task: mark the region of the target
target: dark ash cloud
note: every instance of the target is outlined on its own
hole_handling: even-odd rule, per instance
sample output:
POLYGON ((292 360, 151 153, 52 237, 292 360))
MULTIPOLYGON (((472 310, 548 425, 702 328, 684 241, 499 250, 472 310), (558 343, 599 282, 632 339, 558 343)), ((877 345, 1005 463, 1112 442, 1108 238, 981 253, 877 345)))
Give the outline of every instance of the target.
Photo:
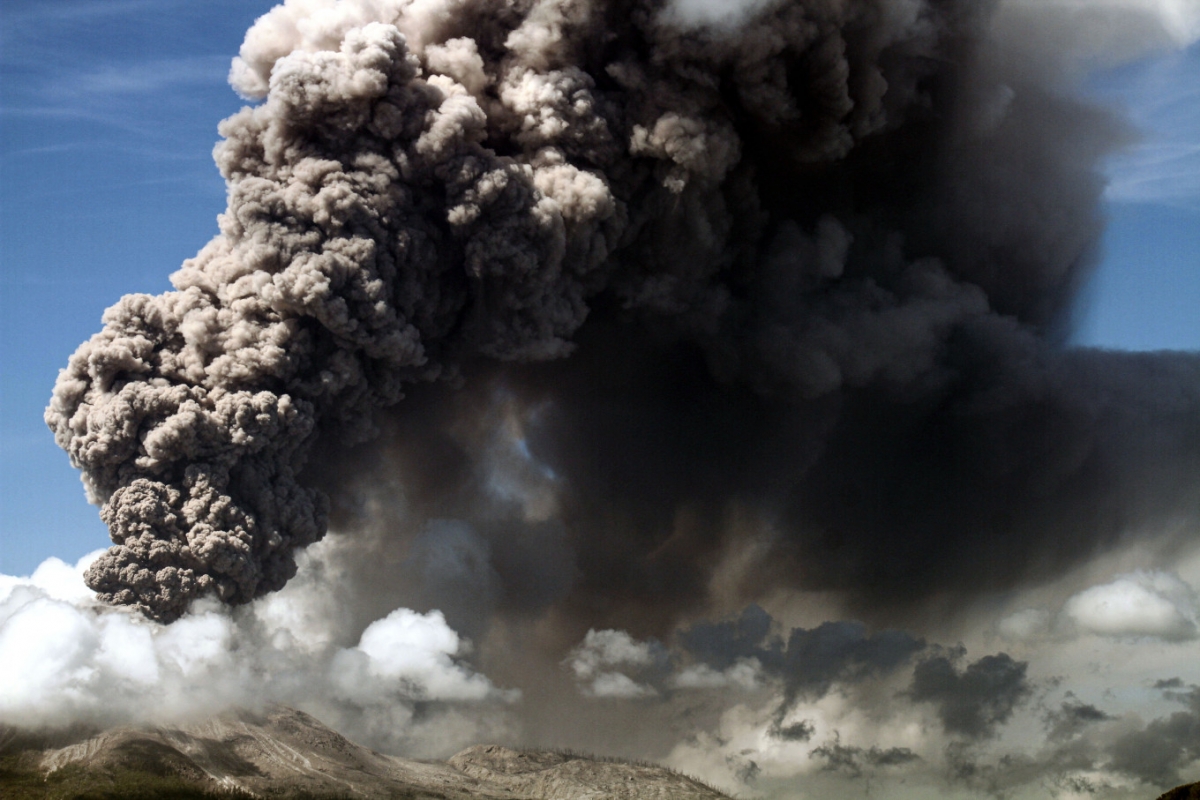
POLYGON ((938 655, 919 662, 914 670, 910 696, 918 702, 928 702, 934 706, 946 732, 973 741, 993 736, 1000 725, 1008 721, 1017 707, 1030 696, 1032 688, 1026 676, 1027 663, 1015 660, 1005 653, 985 656, 959 669, 956 665, 963 655, 961 651, 950 656, 938 655))
POLYGON ((860 778, 871 768, 904 766, 921 759, 908 748, 896 747, 883 749, 876 747, 866 749, 859 747, 842 745, 837 737, 833 742, 814 749, 810 753, 810 758, 821 759, 824 763, 822 769, 826 771, 840 772, 851 778, 860 778))
MULTIPOLYGON (((677 637, 682 647, 698 661, 718 670, 727 669, 741 659, 756 659, 764 674, 780 680, 784 688, 784 709, 798 698, 824 696, 835 683, 852 683, 870 677, 889 673, 909 662, 914 655, 925 648, 925 642, 902 631, 888 630, 870 633, 862 623, 843 621, 826 622, 812 629, 794 628, 783 637, 776 632, 778 625, 760 606, 750 605, 734 620, 698 623, 680 632, 677 637)), ((780 728, 781 720, 776 723, 777 735, 789 739, 788 732, 800 737, 804 728, 780 728)))
POLYGON ((1047 730, 1047 739, 1052 742, 1062 742, 1076 737, 1090 726, 1101 722, 1112 721, 1114 717, 1093 705, 1082 702, 1069 691, 1058 709, 1048 710, 1044 719, 1047 730))
POLYGON ((1191 686, 1187 692, 1168 690, 1166 696, 1184 705, 1186 709, 1151 721, 1144 728, 1124 733, 1108 747, 1108 768, 1134 777, 1154 786, 1168 787, 1184 783, 1180 770, 1200 759, 1200 687, 1191 686))
MULTIPOLYGON (((1099 160, 1129 138, 1123 122, 1066 94, 1064 66, 992 31, 992 4, 962 1, 765 2, 733 20, 692 20, 662 0, 459 0, 411 4, 350 1, 282 4, 250 29, 231 79, 255 103, 222 123, 216 161, 230 188, 218 235, 173 276, 173 292, 122 297, 60 375, 45 417, 108 524, 115 546, 89 569, 88 582, 104 599, 170 622, 203 596, 238 605, 280 588, 295 574, 295 553, 335 529, 361 537, 363 570, 393 586, 431 564, 437 579, 410 590, 417 603, 439 603, 470 582, 478 598, 449 611, 479 632, 493 619, 551 619, 570 643, 595 626, 660 637, 710 604, 713 574, 751 541, 768 543, 728 591, 742 605, 784 588, 836 592, 873 625, 914 615, 934 597, 945 603, 1055 575, 1136 531, 1200 512, 1200 356, 1068 350, 1062 345, 1075 300, 1092 267, 1101 228, 1099 160), (365 484, 388 488, 377 506, 360 506, 356 490, 365 484)), ((798 632, 781 648, 795 692, 826 685, 911 644, 837 625, 798 632)), ((988 727, 999 708, 949 724, 988 727)))

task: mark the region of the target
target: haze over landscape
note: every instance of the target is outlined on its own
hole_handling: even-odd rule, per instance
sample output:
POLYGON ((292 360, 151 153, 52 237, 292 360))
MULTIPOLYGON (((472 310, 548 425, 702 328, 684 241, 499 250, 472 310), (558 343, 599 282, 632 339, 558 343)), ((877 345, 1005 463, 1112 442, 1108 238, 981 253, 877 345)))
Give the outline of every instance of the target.
MULTIPOLYGON (((1200 359, 1193 305, 1154 342, 1123 340, 1111 304, 1157 273, 1121 255, 1153 250, 1144 232, 1183 220, 1156 239, 1178 298, 1197 292, 1197 91, 1177 83, 1199 73, 1200 6, 1186 0, 801 0, 522 0, 291 0, 275 7, 196 10, 161 2, 29 5, 5 11, 5 69, 30 87, 5 83, 5 162, 5 318, 30 323, 7 343, 57 341, 34 325, 92 335, 64 314, 73 296, 112 291, 99 333, 46 356, 61 371, 44 417, 114 541, 41 549, 37 519, 6 514, 0 584, 0 721, 16 726, 190 723, 223 708, 295 707, 381 753, 443 758, 478 742, 575 749, 654 760, 746 797, 842 796, 1140 798, 1200 776, 1200 359), (189 30, 211 18, 213 48, 257 15, 228 71, 229 95, 214 157, 228 191, 223 214, 189 222, 198 237, 165 292, 160 278, 8 270, 35 251, 16 228, 24 166, 83 145, 35 146, 33 130, 62 114, 120 133, 115 151, 144 148, 146 120, 104 97, 154 96, 166 119, 185 119, 221 54, 196 51, 123 68, 115 57, 74 74, 45 69, 86 26, 133 27, 172 14, 189 30), (64 303, 8 314, 42 280, 64 303), (1156 107, 1167 132, 1138 132, 1156 107)), ((39 443, 5 432, 6 505, 35 473, 39 443)), ((92 216, 41 227, 48 254, 67 228, 102 241, 104 184, 92 216)), ((53 371, 10 385, 6 365, 5 417, 25 393, 44 399, 53 371)), ((154 234, 116 224, 116 252, 154 252, 154 234)), ((26 506, 70 528, 75 513, 34 491, 26 506)), ((191 174, 162 155, 149 180, 191 174)))

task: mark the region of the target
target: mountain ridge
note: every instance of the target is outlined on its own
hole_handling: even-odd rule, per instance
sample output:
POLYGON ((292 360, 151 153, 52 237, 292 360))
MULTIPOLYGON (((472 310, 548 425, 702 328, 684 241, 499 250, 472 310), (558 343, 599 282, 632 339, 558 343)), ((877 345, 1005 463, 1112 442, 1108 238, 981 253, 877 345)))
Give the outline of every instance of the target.
POLYGON ((127 726, 33 732, 0 726, 0 787, 5 797, 74 800, 149 800, 156 798, 250 797, 307 800, 342 798, 405 798, 409 800, 639 800, 722 800, 730 796, 673 770, 651 763, 592 757, 566 751, 523 750, 494 745, 475 745, 442 762, 383 755, 350 741, 304 712, 282 706, 267 706, 262 711, 230 710, 195 724, 175 727, 127 726))

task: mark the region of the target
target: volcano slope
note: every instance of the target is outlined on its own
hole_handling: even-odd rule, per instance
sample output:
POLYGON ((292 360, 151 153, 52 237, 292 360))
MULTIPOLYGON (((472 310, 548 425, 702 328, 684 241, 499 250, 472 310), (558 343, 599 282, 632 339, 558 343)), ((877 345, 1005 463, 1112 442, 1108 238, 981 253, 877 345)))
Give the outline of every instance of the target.
POLYGON ((297 800, 347 798, 403 798, 407 800, 584 800, 718 800, 729 796, 688 777, 658 765, 590 757, 567 752, 516 750, 494 745, 473 746, 444 762, 414 760, 380 754, 349 741, 307 714, 279 705, 260 711, 229 711, 197 724, 176 728, 119 727, 101 731, 78 729, 39 733, 0 727, 0 794, 9 800, 41 799, 70 800, 185 800, 218 797, 258 797, 297 800))

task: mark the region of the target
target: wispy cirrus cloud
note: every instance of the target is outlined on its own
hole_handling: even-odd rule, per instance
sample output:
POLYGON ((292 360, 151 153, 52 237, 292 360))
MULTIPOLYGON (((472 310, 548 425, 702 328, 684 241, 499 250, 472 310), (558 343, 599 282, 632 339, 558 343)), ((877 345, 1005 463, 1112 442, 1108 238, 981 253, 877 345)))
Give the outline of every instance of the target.
MULTIPOLYGON (((143 135, 154 131, 155 127, 147 125, 147 117, 159 114, 164 104, 170 102, 184 90, 223 86, 228 59, 215 57, 159 59, 135 63, 86 64, 68 69, 54 68, 30 78, 22 89, 10 92, 0 107, 0 117, 16 120, 23 119, 69 120, 95 123, 124 133, 143 135)), ((94 139, 89 144, 109 148, 120 144, 94 139)))
POLYGON ((1107 170, 1110 181, 1106 196, 1111 202, 1157 204, 1200 210, 1200 44, 1193 44, 1190 48, 1167 55, 1159 59, 1102 76, 1095 81, 1094 89, 1102 100, 1119 104, 1126 109, 1132 122, 1142 133, 1142 141, 1109 160, 1107 170))
POLYGON ((5 78, 0 96, 0 116, 16 125, 25 120, 57 120, 90 123, 144 139, 154 137, 196 105, 197 92, 228 94, 229 49, 218 42, 202 47, 177 45, 182 38, 201 38, 189 26, 189 9, 175 0, 126 0, 105 3, 85 2, 34 3, 17 1, 6 6, 0 28, 0 74, 5 78))
POLYGON ((170 0, 109 0, 105 2, 95 2, 95 0, 70 0, 63 2, 30 4, 19 8, 7 10, 4 15, 6 24, 32 24, 52 20, 62 21, 93 20, 98 18, 122 16, 141 11, 162 10, 179 4, 170 0))
POLYGON ((69 76, 70 80, 56 85, 57 91, 71 95, 108 95, 156 92, 189 84, 223 81, 228 70, 229 59, 222 55, 171 59, 159 59, 135 64, 103 65, 84 73, 69 76))

